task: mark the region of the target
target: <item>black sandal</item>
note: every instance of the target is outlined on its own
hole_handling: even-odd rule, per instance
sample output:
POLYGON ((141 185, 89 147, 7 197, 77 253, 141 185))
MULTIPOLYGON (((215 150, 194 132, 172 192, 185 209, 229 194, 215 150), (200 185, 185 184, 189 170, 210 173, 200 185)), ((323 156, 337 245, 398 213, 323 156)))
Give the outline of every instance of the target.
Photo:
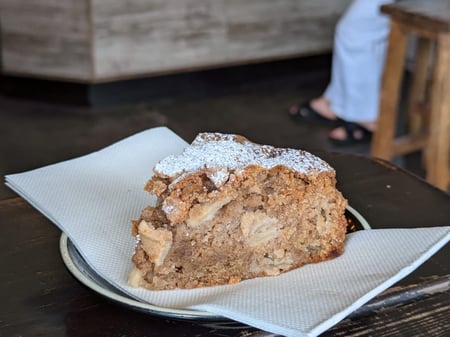
POLYGON ((361 125, 356 123, 346 121, 342 119, 338 118, 337 121, 337 127, 344 127, 346 135, 345 139, 339 139, 328 137, 329 141, 333 144, 337 146, 345 146, 366 143, 370 142, 372 138, 373 132, 361 125))
POLYGON ((298 105, 296 111, 294 112, 289 111, 289 116, 293 119, 297 121, 302 121, 312 123, 316 123, 326 125, 333 126, 337 125, 337 119, 330 119, 325 117, 320 114, 311 106, 309 100, 308 102, 298 105))

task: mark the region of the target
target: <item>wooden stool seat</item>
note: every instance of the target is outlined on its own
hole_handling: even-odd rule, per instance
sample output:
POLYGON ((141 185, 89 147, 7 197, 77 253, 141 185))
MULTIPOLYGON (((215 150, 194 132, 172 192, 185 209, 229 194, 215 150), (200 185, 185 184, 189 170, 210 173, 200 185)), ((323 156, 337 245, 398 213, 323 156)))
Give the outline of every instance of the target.
POLYGON ((383 159, 390 160, 396 155, 404 154, 421 149, 426 155, 427 180, 441 189, 447 190, 450 179, 449 163, 450 139, 450 1, 437 0, 433 1, 411 0, 381 6, 381 11, 391 16, 391 28, 381 91, 379 117, 372 142, 372 155, 383 159), (411 87, 408 107, 411 126, 407 135, 395 138, 395 134, 402 79, 405 66, 406 52, 409 36, 416 36, 418 43, 417 47, 413 83, 411 87), (417 122, 414 116, 420 111, 425 118, 422 124, 417 122), (430 76, 426 73, 432 64, 430 76), (429 63, 430 56, 434 57, 429 63))

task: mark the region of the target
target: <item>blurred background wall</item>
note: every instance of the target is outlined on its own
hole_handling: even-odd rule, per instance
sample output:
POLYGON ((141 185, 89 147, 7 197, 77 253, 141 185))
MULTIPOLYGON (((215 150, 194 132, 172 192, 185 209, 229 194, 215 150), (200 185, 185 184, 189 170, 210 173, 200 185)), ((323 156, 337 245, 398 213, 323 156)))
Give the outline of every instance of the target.
POLYGON ((336 22, 351 0, 193 0, 90 0, 84 1, 62 0, 0 0, 3 73, 14 76, 35 77, 86 83, 96 83, 227 66, 290 58, 327 52, 331 51, 333 33, 336 22))

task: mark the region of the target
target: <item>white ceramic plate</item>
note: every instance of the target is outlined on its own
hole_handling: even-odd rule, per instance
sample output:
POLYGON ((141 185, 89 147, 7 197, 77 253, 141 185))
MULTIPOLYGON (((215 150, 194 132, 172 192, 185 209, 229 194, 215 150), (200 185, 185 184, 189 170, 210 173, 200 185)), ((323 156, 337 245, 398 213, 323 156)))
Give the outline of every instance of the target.
MULTIPOLYGON (((145 302, 141 302, 131 297, 114 287, 97 274, 86 262, 80 255, 75 247, 66 235, 63 232, 60 239, 60 251, 64 262, 66 266, 76 279, 89 288, 94 291, 112 301, 126 306, 134 310, 140 311, 149 314, 166 317, 181 319, 187 319, 221 321, 228 319, 218 315, 202 311, 183 309, 175 309, 156 306, 145 302)), ((363 216, 350 206, 347 206, 347 218, 349 222, 356 226, 356 230, 367 229, 371 228, 363 216)))

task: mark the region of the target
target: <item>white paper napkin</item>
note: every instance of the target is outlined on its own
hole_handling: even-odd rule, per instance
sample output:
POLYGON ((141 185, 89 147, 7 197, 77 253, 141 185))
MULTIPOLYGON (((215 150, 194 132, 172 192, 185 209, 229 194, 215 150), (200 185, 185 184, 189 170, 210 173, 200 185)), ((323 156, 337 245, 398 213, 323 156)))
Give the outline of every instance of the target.
POLYGON ((6 176, 6 184, 18 193, 65 232, 91 267, 112 284, 135 298, 163 307, 199 309, 227 317, 273 333, 290 336, 315 336, 326 330, 373 297, 410 273, 450 240, 450 227, 403 229, 366 230, 348 235, 344 254, 330 261, 305 266, 280 276, 254 279, 231 285, 189 290, 153 291, 132 288, 127 285, 127 278, 132 266, 131 259, 135 243, 130 233, 130 220, 138 218, 142 209, 155 200, 143 189, 146 181, 150 178, 154 164, 167 155, 181 152, 187 143, 167 128, 161 127, 142 132, 89 155, 23 173, 6 176))

